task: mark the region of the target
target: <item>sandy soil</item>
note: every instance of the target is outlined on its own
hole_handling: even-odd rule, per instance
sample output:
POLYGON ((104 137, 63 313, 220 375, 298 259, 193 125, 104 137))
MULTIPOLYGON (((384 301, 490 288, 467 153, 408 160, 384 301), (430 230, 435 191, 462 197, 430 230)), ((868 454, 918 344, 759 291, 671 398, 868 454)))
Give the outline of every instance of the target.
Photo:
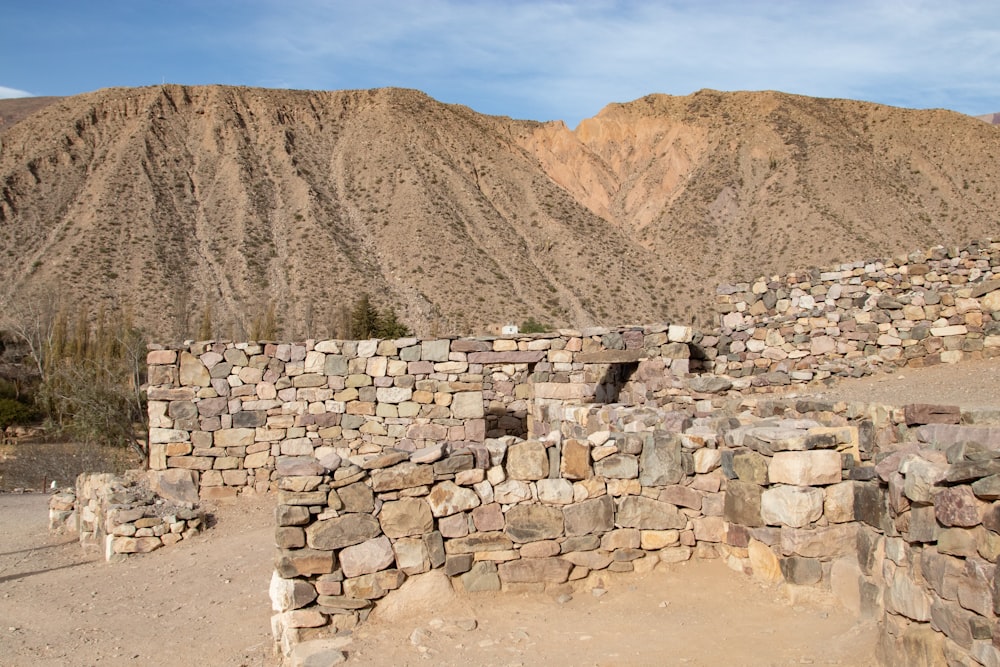
MULTIPOLYGON (((468 595, 391 621, 372 619, 345 639, 349 665, 637 665, 660 664, 710 665, 873 664, 874 627, 822 601, 790 603, 780 588, 762 586, 716 561, 679 563, 646 575, 608 575, 598 596, 588 588, 564 597, 542 594, 468 595)), ((166 549, 118 563, 105 563, 96 550, 84 551, 73 537, 48 534, 46 494, 0 494, 0 664, 15 667, 31 665, 209 665, 253 667, 279 664, 271 649, 267 587, 271 572, 272 499, 248 497, 232 504, 208 507, 217 524, 205 534, 166 549)), ((871 401, 899 405, 911 402, 955 403, 970 407, 1000 408, 1000 359, 894 373, 797 392, 843 400, 871 401)))

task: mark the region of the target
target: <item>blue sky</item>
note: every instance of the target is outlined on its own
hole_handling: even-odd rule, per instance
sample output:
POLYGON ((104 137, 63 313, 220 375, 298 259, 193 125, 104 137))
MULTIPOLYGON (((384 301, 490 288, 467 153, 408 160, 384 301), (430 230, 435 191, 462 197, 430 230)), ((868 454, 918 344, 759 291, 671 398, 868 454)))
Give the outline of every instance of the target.
POLYGON ((665 0, 660 2, 473 0, 13 0, 0 10, 0 97, 31 95, 71 95, 106 87, 151 85, 163 82, 330 90, 396 86, 420 89, 440 101, 465 104, 480 112, 538 120, 562 119, 572 126, 612 102, 628 101, 650 93, 685 95, 702 88, 725 90, 775 90, 824 97, 842 97, 916 108, 941 107, 976 115, 1000 111, 1000 8, 995 0, 665 0))

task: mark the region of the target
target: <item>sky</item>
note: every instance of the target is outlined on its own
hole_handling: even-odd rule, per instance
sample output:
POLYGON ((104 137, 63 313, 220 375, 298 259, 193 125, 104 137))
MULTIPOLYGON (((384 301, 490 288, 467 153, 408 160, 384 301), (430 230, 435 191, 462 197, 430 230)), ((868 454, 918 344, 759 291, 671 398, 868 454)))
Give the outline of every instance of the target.
POLYGON ((7 2, 0 12, 0 98, 33 95, 72 95, 108 87, 157 85, 164 82, 193 85, 214 84, 321 90, 360 89, 394 86, 419 89, 442 102, 464 104, 479 112, 535 120, 562 120, 573 127, 608 104, 633 100, 651 93, 686 95, 702 88, 721 90, 775 90, 812 96, 850 98, 912 108, 946 108, 973 115, 1000 112, 1000 8, 996 0, 670 0, 659 1, 555 0, 35 0, 7 2))

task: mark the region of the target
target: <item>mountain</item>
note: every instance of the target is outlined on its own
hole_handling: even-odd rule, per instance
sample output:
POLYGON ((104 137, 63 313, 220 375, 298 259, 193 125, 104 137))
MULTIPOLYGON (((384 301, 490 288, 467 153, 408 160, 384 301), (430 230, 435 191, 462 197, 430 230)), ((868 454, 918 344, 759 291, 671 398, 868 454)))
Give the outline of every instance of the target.
POLYGON ((939 243, 956 244, 996 233, 999 185, 994 176, 1000 133, 974 118, 947 111, 914 111, 855 101, 809 98, 773 92, 699 92, 683 97, 656 95, 609 106, 571 131, 561 122, 541 123, 479 114, 463 106, 443 104, 418 91, 399 89, 323 92, 167 85, 133 89, 109 89, 53 101, 0 132, 0 278, 8 296, 21 299, 48 292, 93 314, 100 308, 128 311, 154 339, 193 337, 209 312, 214 336, 243 338, 265 311, 274 309, 282 338, 332 334, 339 315, 364 291, 381 307, 391 306, 420 334, 475 332, 532 317, 555 327, 675 321, 709 324, 716 283, 903 252, 939 243))
POLYGON ((14 124, 38 110, 50 104, 64 98, 58 97, 27 97, 23 98, 18 98, 0 99, 0 131, 9 126, 14 124))
POLYGON ((986 114, 977 116, 977 118, 993 125, 1000 125, 1000 113, 993 113, 991 114, 986 114))

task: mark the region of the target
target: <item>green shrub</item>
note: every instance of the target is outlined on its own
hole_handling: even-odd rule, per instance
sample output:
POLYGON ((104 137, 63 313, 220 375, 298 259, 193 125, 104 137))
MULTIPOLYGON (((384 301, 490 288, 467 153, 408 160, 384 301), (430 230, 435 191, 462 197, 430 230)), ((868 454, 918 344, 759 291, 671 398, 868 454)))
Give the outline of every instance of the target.
POLYGON ((0 398, 0 429, 5 429, 9 426, 15 424, 24 425, 32 422, 36 420, 38 415, 34 408, 11 398, 0 398))
POLYGON ((519 328, 520 333, 525 333, 529 334, 538 333, 545 333, 549 332, 549 328, 545 325, 538 322, 534 317, 530 317, 522 323, 520 329, 519 328))

